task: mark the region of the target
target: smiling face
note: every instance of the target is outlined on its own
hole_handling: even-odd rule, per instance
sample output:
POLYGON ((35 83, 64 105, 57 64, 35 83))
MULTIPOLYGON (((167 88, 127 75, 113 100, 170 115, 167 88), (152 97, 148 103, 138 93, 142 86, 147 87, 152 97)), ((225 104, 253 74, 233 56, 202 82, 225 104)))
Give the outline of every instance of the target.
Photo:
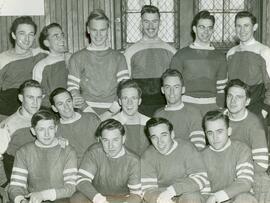
POLYGON ((144 37, 148 39, 155 39, 158 35, 159 30, 160 20, 158 13, 144 13, 142 17, 142 32, 144 37))
POLYGON ((91 40, 91 42, 92 46, 98 48, 102 48, 106 47, 106 41, 108 37, 108 23, 107 21, 102 19, 98 20, 92 19, 94 20, 91 20, 88 27, 87 26, 87 30, 90 36, 91 40))
POLYGON ((257 24, 253 25, 250 17, 242 17, 237 19, 235 24, 236 36, 241 40, 239 41, 244 42, 242 43, 248 42, 252 39, 253 39, 254 32, 256 31, 258 26, 257 24))
POLYGON ((196 38, 195 37, 195 42, 196 42, 200 44, 209 44, 211 39, 211 37, 213 33, 213 25, 214 27, 212 20, 208 19, 200 19, 198 22, 197 26, 193 26, 193 30, 195 34, 196 38))
POLYGON ((48 47, 51 53, 58 54, 65 53, 67 50, 67 45, 65 36, 63 32, 60 27, 54 26, 56 27, 51 27, 48 31, 48 36, 46 40, 44 40, 44 44, 48 47))
POLYGON ((122 110, 125 114, 129 116, 133 116, 137 114, 138 112, 138 108, 141 103, 141 99, 139 95, 138 91, 136 88, 130 87, 132 88, 125 88, 121 90, 121 96, 119 100, 119 102, 122 108, 122 110))

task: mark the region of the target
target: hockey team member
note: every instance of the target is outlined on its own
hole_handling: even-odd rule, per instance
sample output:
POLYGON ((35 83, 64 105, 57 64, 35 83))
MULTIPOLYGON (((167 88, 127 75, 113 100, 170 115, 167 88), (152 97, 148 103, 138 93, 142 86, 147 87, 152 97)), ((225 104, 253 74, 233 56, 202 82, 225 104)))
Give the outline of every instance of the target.
POLYGON ((56 88, 50 95, 50 100, 52 109, 59 114, 60 118, 60 122, 58 126, 57 135, 64 138, 68 140, 70 145, 75 149, 78 159, 78 163, 80 163, 84 153, 90 145, 94 144, 97 141, 95 137, 95 132, 97 127, 100 122, 100 120, 96 114, 88 112, 86 113, 75 112, 73 105, 73 101, 70 92, 63 88, 56 88))
POLYGON ((28 202, 28 198, 30 203, 40 203, 47 200, 54 201, 60 199, 71 197, 76 188, 77 168, 77 160, 75 151, 69 146, 61 147, 58 142, 58 139, 56 138, 57 122, 55 115, 50 111, 46 110, 41 110, 34 114, 31 120, 31 131, 37 137, 36 141, 25 145, 17 151, 13 168, 9 190, 10 199, 15 203, 28 202))
POLYGON ((42 102, 44 106, 50 106, 49 97, 50 93, 55 89, 59 87, 67 88, 67 80, 68 74, 67 63, 68 57, 71 55, 67 51, 67 46, 66 39, 61 26, 57 23, 51 23, 43 28, 40 34, 39 41, 43 48, 49 51, 49 55, 37 63, 33 70, 33 74, 32 78, 40 82, 44 92, 45 96, 42 102))
POLYGON ((251 100, 248 109, 256 114, 262 118, 262 111, 265 117, 270 110, 270 81, 269 77, 270 73, 270 48, 262 44, 254 39, 254 32, 257 30, 258 26, 255 16, 251 13, 247 11, 240 11, 235 17, 235 26, 236 36, 240 39, 240 44, 230 49, 227 54, 228 66, 228 70, 229 80, 236 79, 238 78, 250 86, 250 91, 251 93, 250 98, 251 100))
POLYGON ((144 200, 148 203, 161 203, 182 202, 189 202, 196 203, 202 201, 200 191, 206 187, 210 187, 205 167, 201 156, 192 144, 180 138, 178 139, 174 139, 173 125, 165 118, 151 118, 146 124, 145 130, 153 145, 150 145, 141 157, 141 180, 144 200))
POLYGON ((108 38, 109 20, 102 9, 96 9, 91 12, 86 23, 87 27, 87 31, 91 38, 91 42, 89 46, 73 54, 70 59, 69 64, 68 89, 71 93, 73 97, 75 106, 83 109, 88 107, 85 111, 92 107, 99 115, 103 113, 103 117, 110 117, 120 109, 116 100, 117 98, 116 93, 117 85, 121 80, 129 78, 125 57, 119 52, 110 48, 107 43, 108 38))
POLYGON ((160 78, 162 74, 169 66, 171 60, 176 51, 176 49, 165 42, 158 37, 159 28, 160 22, 160 13, 158 8, 152 5, 144 5, 141 10, 141 17, 142 39, 128 48, 126 50, 124 54, 126 58, 129 70, 131 77, 138 83, 142 90, 142 103, 140 107, 140 111, 148 116, 152 116, 155 111, 166 103, 160 91, 160 78))
POLYGON ((195 108, 187 103, 184 104, 182 101, 182 94, 184 85, 183 78, 181 74, 178 70, 172 69, 168 69, 161 75, 161 80, 162 84, 161 91, 165 96, 167 102, 166 106, 158 110, 155 114, 156 117, 162 117, 168 119, 173 124, 176 137, 181 137, 182 139, 191 141, 195 145, 198 150, 204 149, 205 145, 205 136, 201 125, 202 117, 199 110, 195 108))
POLYGON ((266 196, 269 190, 270 184, 270 179, 266 173, 268 166, 268 150, 265 131, 262 123, 260 119, 254 114, 247 109, 250 102, 250 90, 248 85, 238 79, 233 79, 235 80, 230 81, 227 87, 227 95, 226 99, 227 103, 227 109, 225 112, 228 116, 230 120, 230 127, 232 128, 232 132, 231 139, 240 141, 246 143, 252 150, 252 156, 254 167, 255 174, 254 179, 254 190, 256 198, 259 200, 260 196, 266 196))
POLYGON ((80 166, 78 173, 77 190, 81 193, 76 193, 72 199, 72 202, 83 203, 87 202, 100 203, 116 202, 137 203, 141 202, 140 162, 137 156, 126 149, 124 146, 126 135, 124 127, 121 123, 113 119, 109 119, 102 122, 99 126, 96 132, 96 135, 100 142, 89 147, 85 154, 80 166))
POLYGON ((179 70, 183 76, 185 85, 185 94, 183 97, 184 102, 193 104, 196 107, 200 109, 202 116, 209 110, 217 109, 219 107, 224 107, 224 90, 227 80, 227 70, 226 59, 224 53, 215 49, 211 44, 211 39, 214 29, 215 20, 214 16, 210 14, 210 12, 203 10, 198 13, 194 18, 192 24, 192 29, 195 39, 192 44, 178 51, 174 56, 171 62, 170 68, 179 70))
POLYGON ((0 55, 0 114, 6 115, 10 115, 15 112, 20 105, 17 99, 18 91, 19 86, 26 80, 32 79, 32 71, 35 65, 38 61, 46 56, 46 54, 40 52, 41 49, 31 49, 34 42, 37 29, 36 25, 33 21, 31 17, 27 16, 23 16, 15 19, 12 24, 10 29, 11 37, 13 48, 3 52, 0 55))
POLYGON ((203 159, 204 159, 211 187, 204 191, 205 198, 207 199, 205 203, 217 203, 231 201, 229 202, 250 203, 257 203, 256 199, 249 193, 252 187, 254 171, 252 161, 250 148, 242 142, 230 140, 229 136, 231 132, 231 128, 229 128, 229 121, 228 116, 224 115, 222 111, 215 110, 207 112, 203 119, 203 126, 210 145, 202 153, 203 159))
POLYGON ((142 93, 141 89, 135 81, 131 79, 127 80, 124 80, 119 83, 117 90, 118 100, 121 107, 121 112, 112 117, 117 120, 122 123, 121 124, 125 126, 126 134, 125 146, 132 151, 138 155, 141 156, 141 155, 149 145, 149 141, 146 136, 144 132, 144 127, 146 123, 150 118, 142 114, 137 110, 142 101, 141 97, 142 93))

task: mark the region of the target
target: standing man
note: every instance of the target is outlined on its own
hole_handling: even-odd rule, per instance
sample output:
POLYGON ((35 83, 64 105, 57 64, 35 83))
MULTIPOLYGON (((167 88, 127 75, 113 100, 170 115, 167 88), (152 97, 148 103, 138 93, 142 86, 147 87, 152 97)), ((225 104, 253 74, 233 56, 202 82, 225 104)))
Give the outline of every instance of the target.
POLYGON ((0 54, 0 114, 6 115, 10 115, 16 111, 20 105, 17 99, 18 93, 18 88, 23 82, 32 78, 32 71, 36 63, 47 55, 43 53, 40 53, 40 49, 32 49, 33 43, 34 43, 37 29, 36 25, 32 18, 28 16, 23 16, 15 19, 12 24, 10 31, 11 38, 13 46, 10 50, 5 51, 0 54))
POLYGON ((270 110, 270 81, 269 77, 270 73, 270 48, 262 44, 254 39, 254 32, 257 30, 258 26, 255 16, 251 13, 247 11, 240 11, 235 17, 235 26, 236 34, 240 41, 240 44, 230 49, 227 54, 229 79, 231 80, 238 78, 250 86, 251 98, 250 96, 251 101, 248 107, 250 111, 254 112, 256 114, 260 117, 264 116, 265 117, 270 110))
POLYGON ((224 53, 216 50, 211 44, 211 39, 214 29, 215 20, 214 16, 210 14, 210 12, 203 10, 198 13, 194 18, 192 24, 192 30, 195 36, 194 42, 190 45, 178 51, 174 56, 171 62, 170 68, 179 70, 183 76, 185 85, 185 94, 183 97, 183 101, 189 103, 198 108, 203 116, 208 111, 224 106, 224 90, 227 80, 227 72, 226 59, 224 53))
POLYGON ((110 117, 120 109, 117 100, 116 93, 117 85, 121 80, 129 78, 128 70, 124 56, 119 52, 110 48, 107 44, 108 37, 109 21, 103 10, 97 9, 92 11, 88 18, 86 25, 87 25, 87 31, 91 39, 90 45, 86 48, 77 52, 71 56, 69 64, 68 89, 71 93, 73 97, 75 106, 86 111, 90 108, 93 108, 99 115, 105 113, 105 117, 110 117))
POLYGON ((142 90, 142 103, 140 107, 141 112, 148 116, 152 116, 155 111, 166 103, 160 91, 160 78, 163 72, 168 68, 173 55, 176 51, 174 47, 173 47, 161 40, 158 36, 160 21, 160 14, 158 8, 154 6, 150 5, 144 5, 141 11, 141 20, 142 34, 143 36, 141 40, 130 47, 125 51, 125 55, 130 74, 133 79, 138 83, 142 90))

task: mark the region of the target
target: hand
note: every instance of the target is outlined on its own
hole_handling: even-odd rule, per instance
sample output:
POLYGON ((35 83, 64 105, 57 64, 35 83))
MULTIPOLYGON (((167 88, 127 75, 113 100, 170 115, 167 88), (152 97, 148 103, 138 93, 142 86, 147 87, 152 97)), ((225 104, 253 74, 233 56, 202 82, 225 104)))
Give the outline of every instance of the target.
POLYGON ((266 118, 268 114, 268 112, 263 109, 262 110, 261 112, 263 117, 266 118))
POLYGON ((73 96, 73 106, 76 108, 82 109, 82 110, 87 107, 87 105, 83 97, 78 95, 79 96, 73 96))
POLYGON ((174 201, 170 198, 173 198, 169 195, 168 195, 167 191, 165 191, 161 193, 160 194, 157 199, 157 203, 174 203, 174 201))
POLYGON ((32 193, 31 193, 25 196, 26 198, 30 198, 29 203, 40 203, 44 200, 43 197, 42 193, 40 192, 34 192, 32 193))
POLYGON ((215 196, 213 195, 211 195, 206 201, 206 203, 216 203, 217 201, 215 196))
POLYGON ((100 120, 102 121, 112 118, 113 114, 111 112, 107 111, 106 111, 100 115, 99 116, 100 120))

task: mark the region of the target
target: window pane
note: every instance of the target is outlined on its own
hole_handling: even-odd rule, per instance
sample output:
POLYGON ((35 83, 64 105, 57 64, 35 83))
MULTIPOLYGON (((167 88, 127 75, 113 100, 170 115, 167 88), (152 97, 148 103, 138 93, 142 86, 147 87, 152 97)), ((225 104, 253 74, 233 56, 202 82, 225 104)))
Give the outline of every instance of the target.
POLYGON ((127 16, 127 31, 126 29, 127 35, 127 43, 134 42, 138 41, 141 37, 141 32, 139 28, 140 28, 140 13, 129 13, 127 16))
POLYGON ((164 11, 174 11, 174 0, 152 0, 151 2, 153 3, 151 4, 155 6, 158 7, 161 12, 164 11))
POLYGON ((244 10, 245 6, 245 0, 230 0, 229 3, 229 9, 232 10, 236 10, 234 9, 239 10, 244 10))
POLYGON ((159 35, 161 39, 167 42, 174 42, 174 14, 170 13, 162 13, 161 16, 161 22, 159 35))
POLYGON ((214 0, 201 0, 200 2, 200 6, 199 4, 200 7, 200 10, 210 10, 214 9, 214 0))
POLYGON ((220 42, 222 41, 223 33, 222 18, 223 18, 222 14, 214 14, 215 18, 215 20, 214 33, 213 33, 211 41, 214 42, 220 42))

